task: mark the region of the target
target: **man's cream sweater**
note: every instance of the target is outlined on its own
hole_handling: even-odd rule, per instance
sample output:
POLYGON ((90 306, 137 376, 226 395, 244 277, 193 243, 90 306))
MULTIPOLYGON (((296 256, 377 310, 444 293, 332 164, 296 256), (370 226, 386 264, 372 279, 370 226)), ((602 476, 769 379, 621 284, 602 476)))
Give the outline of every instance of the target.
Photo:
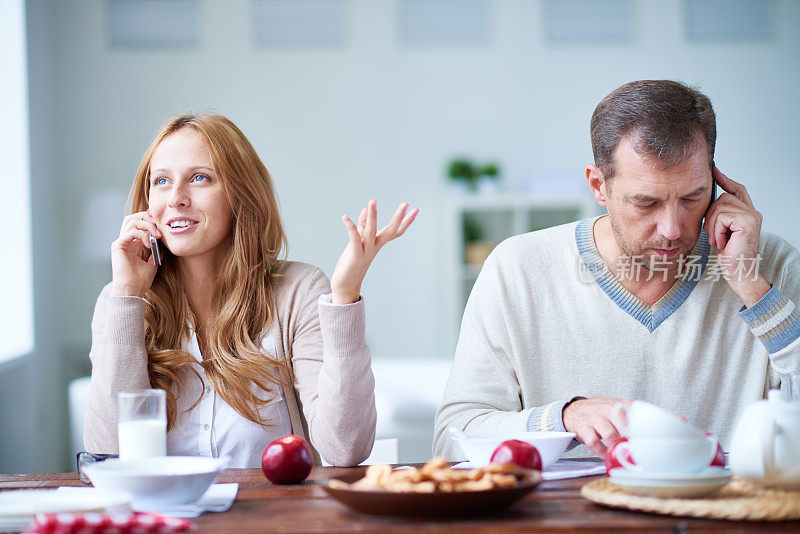
MULTIPOLYGON (((689 270, 657 304, 648 306, 626 291, 601 259, 592 237, 595 218, 510 238, 495 248, 482 269, 467 303, 451 373, 435 425, 434 451, 452 460, 464 458, 445 430, 450 426, 477 434, 531 430, 563 430, 562 409, 574 396, 640 399, 653 402, 716 434, 726 448, 739 414, 746 405, 765 396, 766 390, 779 386, 781 374, 800 370, 800 318, 792 302, 800 302, 800 253, 777 235, 761 234, 759 270, 774 287, 757 303, 747 310, 725 280, 714 273, 707 233, 702 233, 693 253, 700 267, 689 270)), ((573 455, 591 455, 583 445, 573 455)))

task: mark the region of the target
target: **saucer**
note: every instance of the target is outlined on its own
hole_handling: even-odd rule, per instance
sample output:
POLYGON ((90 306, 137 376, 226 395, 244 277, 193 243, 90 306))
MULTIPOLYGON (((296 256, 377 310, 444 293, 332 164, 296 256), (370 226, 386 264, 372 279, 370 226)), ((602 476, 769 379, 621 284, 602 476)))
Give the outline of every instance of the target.
POLYGON ((612 469, 609 474, 612 482, 631 493, 640 495, 666 498, 673 497, 698 497, 707 495, 712 493, 727 483, 732 475, 730 470, 717 466, 713 466, 692 474, 658 473, 635 471, 624 468, 612 469))

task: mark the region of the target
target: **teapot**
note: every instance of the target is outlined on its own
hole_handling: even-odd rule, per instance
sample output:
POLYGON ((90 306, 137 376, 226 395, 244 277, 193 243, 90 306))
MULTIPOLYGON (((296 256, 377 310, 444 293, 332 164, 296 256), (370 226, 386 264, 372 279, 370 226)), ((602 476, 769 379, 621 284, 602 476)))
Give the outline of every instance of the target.
POLYGON ((767 399, 755 402, 746 407, 736 426, 730 446, 729 463, 731 470, 739 476, 767 487, 790 489, 800 489, 800 402, 787 401, 780 390, 769 390, 767 399))

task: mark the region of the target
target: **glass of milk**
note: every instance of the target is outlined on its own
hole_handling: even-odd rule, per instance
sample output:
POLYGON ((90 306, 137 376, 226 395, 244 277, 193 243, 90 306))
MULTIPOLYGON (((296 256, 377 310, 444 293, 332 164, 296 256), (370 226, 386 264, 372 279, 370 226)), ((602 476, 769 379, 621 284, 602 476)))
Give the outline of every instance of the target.
POLYGON ((166 456, 166 426, 166 398, 165 391, 160 389, 150 389, 133 392, 120 392, 118 396, 118 427, 119 453, 120 459, 137 459, 162 456, 166 456))

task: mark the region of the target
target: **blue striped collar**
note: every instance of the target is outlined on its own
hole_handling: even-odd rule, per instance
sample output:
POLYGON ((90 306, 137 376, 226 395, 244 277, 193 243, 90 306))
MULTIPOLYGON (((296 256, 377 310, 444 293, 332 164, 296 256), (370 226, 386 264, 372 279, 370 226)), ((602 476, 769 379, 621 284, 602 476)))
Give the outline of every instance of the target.
POLYGON ((690 255, 698 258, 691 269, 686 269, 682 276, 659 301, 651 306, 640 300, 624 287, 609 269, 596 247, 593 231, 594 224, 599 217, 579 220, 575 232, 576 242, 583 266, 591 275, 599 286, 621 309, 633 317, 652 332, 683 304, 699 281, 706 267, 710 250, 707 233, 702 231, 690 255))

